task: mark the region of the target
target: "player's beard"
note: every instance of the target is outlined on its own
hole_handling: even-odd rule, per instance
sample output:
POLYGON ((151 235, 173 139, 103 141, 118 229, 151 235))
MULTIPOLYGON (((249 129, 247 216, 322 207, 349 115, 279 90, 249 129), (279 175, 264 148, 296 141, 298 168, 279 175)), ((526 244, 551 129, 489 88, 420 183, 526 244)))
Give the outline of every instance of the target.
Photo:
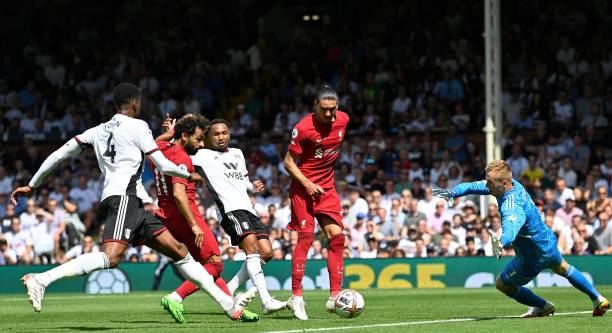
POLYGON ((197 152, 198 148, 194 148, 188 145, 186 145, 183 147, 187 154, 190 155, 195 155, 197 152))

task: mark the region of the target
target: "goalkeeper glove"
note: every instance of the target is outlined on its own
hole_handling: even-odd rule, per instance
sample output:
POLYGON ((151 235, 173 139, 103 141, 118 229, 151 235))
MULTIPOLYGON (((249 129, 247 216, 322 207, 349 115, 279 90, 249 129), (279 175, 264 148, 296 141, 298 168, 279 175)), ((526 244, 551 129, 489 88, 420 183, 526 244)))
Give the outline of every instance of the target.
POLYGON ((488 232, 491 238, 493 253, 497 258, 498 259, 500 259, 502 255, 502 251, 503 247, 502 243, 499 237, 489 229, 487 229, 488 232))
POLYGON ((454 190, 450 189, 432 188, 432 193, 434 197, 441 198, 447 201, 449 205, 449 206, 453 206, 456 193, 454 190))

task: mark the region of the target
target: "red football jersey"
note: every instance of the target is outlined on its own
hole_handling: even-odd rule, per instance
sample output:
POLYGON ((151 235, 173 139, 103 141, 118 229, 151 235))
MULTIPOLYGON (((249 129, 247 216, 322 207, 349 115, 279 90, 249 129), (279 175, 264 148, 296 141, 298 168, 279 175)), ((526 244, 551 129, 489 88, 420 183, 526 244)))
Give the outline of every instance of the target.
POLYGON ((290 152, 299 157, 298 166, 300 170, 309 180, 325 189, 329 189, 334 188, 334 165, 340 153, 340 147, 343 141, 349 119, 348 115, 341 111, 336 111, 336 120, 330 124, 325 124, 316 120, 314 113, 308 115, 299 121, 294 128, 292 132, 292 138, 288 148, 290 152))
MULTIPOLYGON (((158 205, 161 209, 161 213, 164 217, 181 215, 174 201, 173 194, 173 189, 172 184, 179 183, 186 185, 186 193, 191 207, 196 207, 196 197, 195 184, 189 182, 185 179, 179 177, 175 177, 162 174, 150 160, 149 162, 155 177, 155 182, 158 194, 158 205)), ((195 171, 190 157, 182 147, 173 143, 162 141, 156 141, 159 149, 167 159, 191 173, 195 171)))

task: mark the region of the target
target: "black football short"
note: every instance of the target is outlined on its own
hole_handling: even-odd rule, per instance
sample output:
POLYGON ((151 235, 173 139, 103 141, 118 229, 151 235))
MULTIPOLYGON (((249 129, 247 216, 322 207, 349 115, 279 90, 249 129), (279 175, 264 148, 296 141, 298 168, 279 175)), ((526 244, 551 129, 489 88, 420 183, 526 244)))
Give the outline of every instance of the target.
POLYGON ((239 245, 243 238, 251 234, 255 234, 258 239, 268 239, 269 237, 268 231, 266 227, 257 216, 246 210, 235 210, 224 214, 221 222, 221 226, 230 237, 232 245, 236 246, 239 245))
POLYGON ((122 195, 110 196, 103 200, 100 206, 101 219, 104 223, 103 242, 109 242, 113 241, 128 244, 140 245, 148 239, 153 238, 157 235, 166 230, 166 227, 155 217, 149 212, 145 210, 141 199, 136 196, 122 195))

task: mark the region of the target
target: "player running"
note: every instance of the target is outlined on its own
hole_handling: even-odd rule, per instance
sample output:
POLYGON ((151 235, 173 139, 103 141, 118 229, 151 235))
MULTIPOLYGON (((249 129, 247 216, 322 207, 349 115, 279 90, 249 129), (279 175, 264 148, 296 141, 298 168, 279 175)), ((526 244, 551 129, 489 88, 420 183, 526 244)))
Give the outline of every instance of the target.
POLYGON ((333 312, 335 297, 341 290, 343 275, 343 252, 345 240, 342 221, 340 200, 334 186, 334 164, 339 155, 349 119, 347 114, 338 110, 338 96, 335 90, 327 85, 322 85, 317 92, 315 103, 315 112, 301 119, 292 131, 292 138, 284 162, 285 167, 292 177, 290 192, 292 214, 288 229, 298 232, 298 241, 292 256, 292 295, 287 304, 294 312, 295 317, 301 320, 308 320, 302 293, 302 280, 304 275, 307 254, 314 239, 315 217, 328 240, 328 267, 330 286, 330 296, 326 303, 326 310, 333 312))
POLYGON ((558 274, 566 277, 573 286, 587 295, 592 300, 594 308, 592 316, 602 316, 610 307, 609 301, 600 294, 578 269, 568 264, 558 251, 556 238, 554 234, 544 223, 539 212, 524 187, 517 181, 512 179, 512 172, 507 162, 500 160, 493 160, 486 167, 486 180, 468 183, 462 183, 450 189, 433 189, 433 195, 448 200, 451 204, 454 198, 472 194, 486 195, 491 194, 497 198, 500 216, 502 220, 502 236, 498 237, 490 231, 494 254, 500 259, 503 248, 513 245, 516 255, 496 279, 496 288, 503 293, 530 308, 523 316, 527 318, 551 315, 555 313, 555 305, 545 300, 523 286, 533 279, 544 269, 549 268, 558 274))
POLYGON ((231 294, 243 283, 250 278, 259 293, 263 308, 263 314, 269 314, 285 308, 287 304, 273 298, 268 292, 262 266, 272 258, 272 249, 267 229, 256 214, 248 196, 248 191, 256 193, 264 190, 263 182, 256 180, 252 182, 249 179, 245 159, 241 150, 236 148, 229 148, 230 133, 228 123, 222 119, 214 119, 209 124, 206 133, 206 149, 201 149, 191 158, 195 169, 202 177, 208 190, 213 197, 222 215, 221 224, 226 233, 230 236, 232 245, 237 245, 245 251, 246 259, 236 276, 227 284, 231 294))
MULTIPOLYGON (((227 294, 231 296, 226 284, 221 275, 223 268, 217 241, 199 212, 196 202, 195 184, 183 178, 164 175, 152 162, 152 169, 155 175, 155 182, 158 189, 158 205, 160 209, 155 214, 177 239, 187 245, 189 251, 196 261, 200 263, 213 278, 217 286, 227 294)), ((182 118, 173 125, 173 143, 159 140, 156 142, 159 149, 167 159, 190 172, 195 172, 189 155, 194 155, 199 148, 203 148, 204 132, 208 122, 203 116, 190 116, 182 118)), ((186 297, 198 290, 192 282, 186 281, 170 294, 163 297, 161 301, 162 306, 178 323, 186 323, 182 301, 186 297)), ((257 315, 245 309, 243 316, 251 320, 258 319, 257 315)), ((255 290, 250 293, 242 297, 252 297, 255 290)))
POLYGON ((12 195, 12 200, 16 203, 16 197, 30 194, 33 189, 40 186, 46 176, 67 158, 76 155, 86 148, 94 148, 100 169, 105 178, 100 208, 100 216, 104 220, 103 245, 103 252, 87 253, 57 267, 39 274, 27 274, 22 278, 34 310, 40 313, 42 306, 42 301, 46 287, 60 278, 87 274, 97 270, 115 268, 121 260, 129 244, 145 244, 171 258, 182 275, 204 289, 223 309, 232 320, 249 320, 243 316, 243 299, 233 299, 216 286, 212 278, 201 265, 192 258, 185 245, 177 241, 167 230, 159 220, 145 210, 141 198, 144 194, 141 178, 145 154, 149 157, 162 173, 192 180, 191 175, 168 160, 159 152, 147 123, 141 120, 135 119, 139 114, 141 106, 141 99, 138 87, 130 83, 121 83, 112 90, 114 106, 117 112, 112 119, 88 130, 76 136, 50 155, 43 163, 27 186, 17 188, 12 195))

